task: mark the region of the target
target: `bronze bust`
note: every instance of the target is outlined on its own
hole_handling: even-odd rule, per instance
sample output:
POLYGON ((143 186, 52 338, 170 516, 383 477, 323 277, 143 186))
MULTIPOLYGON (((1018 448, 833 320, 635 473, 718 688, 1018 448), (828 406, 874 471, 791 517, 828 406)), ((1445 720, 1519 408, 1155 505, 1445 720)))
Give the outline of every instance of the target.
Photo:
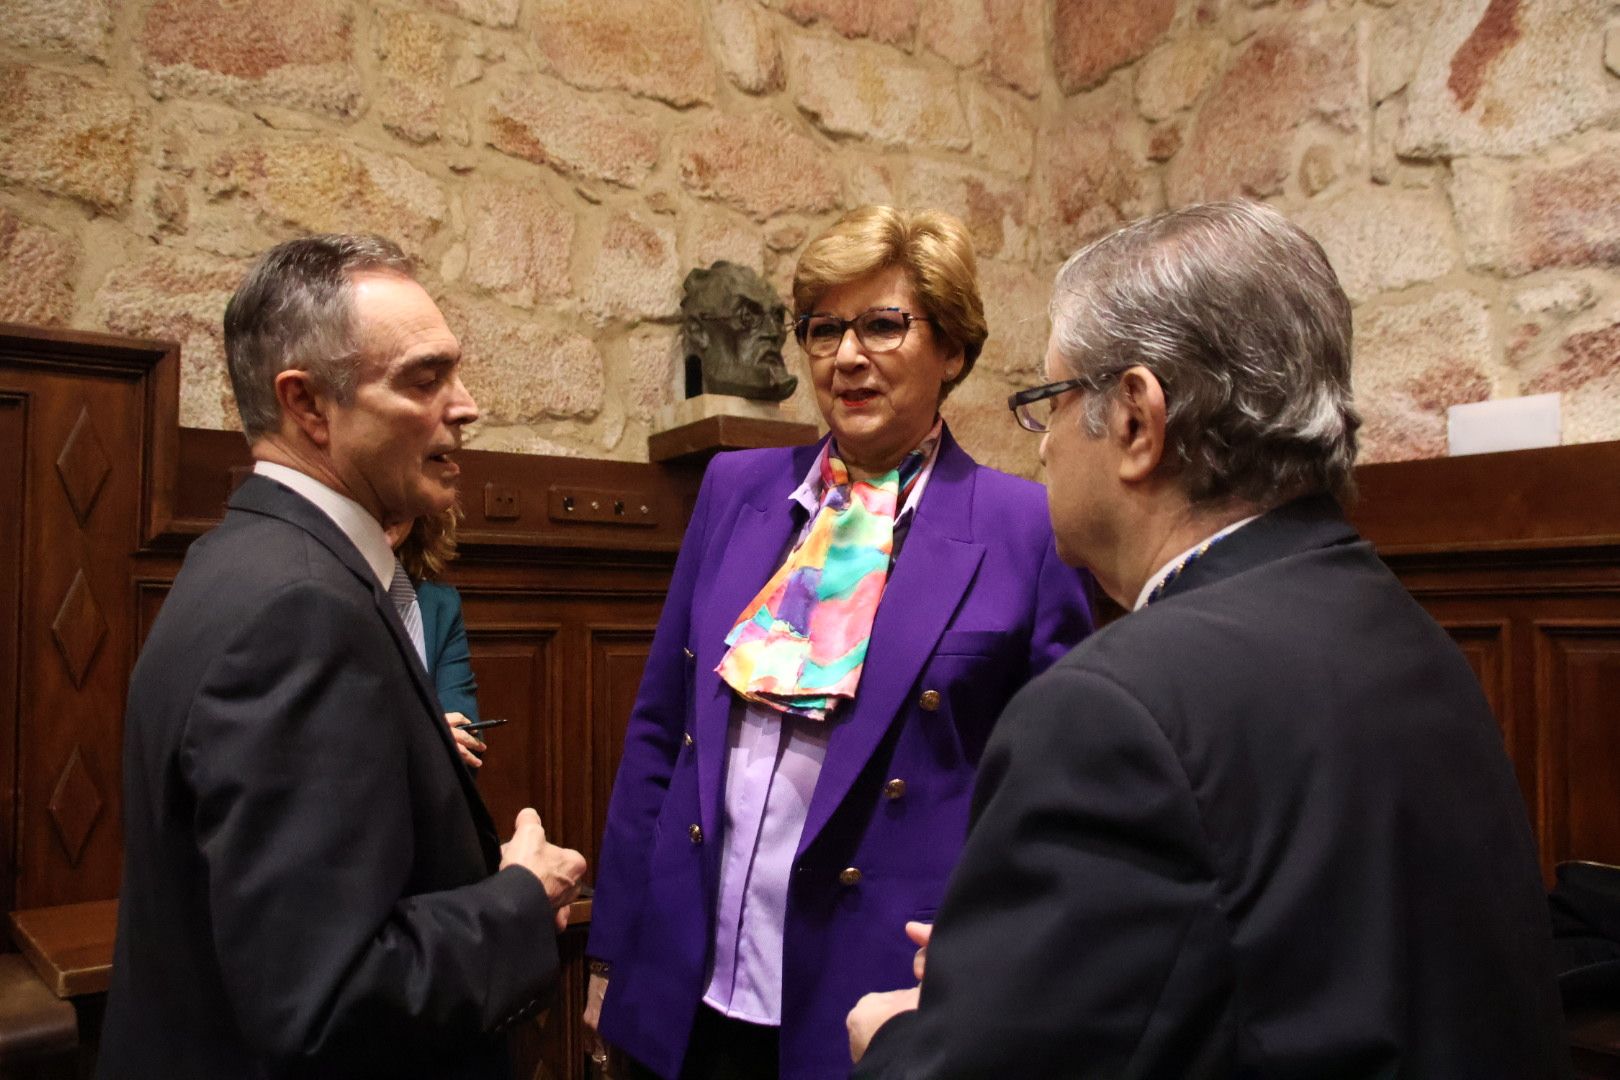
POLYGON ((722 260, 707 269, 694 268, 684 280, 681 304, 686 396, 708 393, 731 395, 761 401, 779 402, 792 395, 798 380, 787 372, 782 353, 787 333, 787 309, 771 286, 748 267, 722 260))

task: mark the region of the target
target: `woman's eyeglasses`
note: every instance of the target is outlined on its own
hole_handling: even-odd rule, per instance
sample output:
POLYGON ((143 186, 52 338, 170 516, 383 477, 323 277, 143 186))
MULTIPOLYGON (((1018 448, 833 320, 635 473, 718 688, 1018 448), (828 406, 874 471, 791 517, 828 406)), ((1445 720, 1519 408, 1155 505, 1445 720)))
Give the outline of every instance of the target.
POLYGON ((826 314, 810 314, 799 316, 795 322, 795 335, 802 348, 812 357, 825 358, 836 354, 848 330, 853 328, 863 350, 873 354, 893 351, 903 344, 912 323, 933 321, 925 316, 916 316, 899 308, 873 308, 849 320, 826 314))
POLYGON ((1104 381, 1112 377, 1115 373, 1105 373, 1098 376, 1062 380, 1012 394, 1006 401, 1021 427, 1035 433, 1046 433, 1050 428, 1050 420, 1056 405, 1058 395, 1077 389, 1096 391, 1104 381))

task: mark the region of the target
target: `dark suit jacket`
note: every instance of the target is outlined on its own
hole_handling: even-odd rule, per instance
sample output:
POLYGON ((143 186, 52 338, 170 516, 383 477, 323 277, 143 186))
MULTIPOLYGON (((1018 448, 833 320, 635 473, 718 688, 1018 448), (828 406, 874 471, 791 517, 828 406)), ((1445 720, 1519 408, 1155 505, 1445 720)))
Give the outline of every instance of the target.
MULTIPOLYGON (((1091 627, 1080 575, 1057 559, 1041 487, 976 464, 947 431, 877 611, 858 695, 833 725, 799 843, 784 921, 780 1063, 782 1080, 812 1080, 848 1072, 844 1016, 860 995, 904 977, 914 952, 902 933, 906 919, 933 916, 966 831, 973 775, 995 719, 1013 692, 1068 651, 1091 627)), ((777 568, 806 517, 790 500, 820 451, 818 446, 719 454, 708 467, 683 544, 627 729, 599 861, 588 951, 614 965, 600 1021, 603 1036, 661 1076, 679 1072, 706 982, 723 851, 728 733, 735 695, 715 671, 736 618, 777 568)))
POLYGON ((415 584, 422 615, 427 666, 441 707, 446 712, 460 712, 474 722, 479 719, 476 695, 477 687, 471 667, 469 646, 463 618, 460 594, 454 587, 438 582, 425 581, 415 584))
POLYGON ((1479 685, 1459 652, 1323 497, 1280 508, 1219 542, 1155 603, 1096 634, 1015 698, 990 742, 974 801, 974 825, 938 918, 919 1009, 880 1029, 857 1077, 1382 1078, 1540 1080, 1570 1071, 1549 961, 1549 922, 1522 799, 1479 685))
POLYGON ((516 867, 498 873, 497 833, 453 748, 442 714, 391 603, 351 541, 313 504, 270 480, 254 476, 233 495, 224 523, 193 545, 132 675, 125 734, 125 859, 112 985, 100 1055, 102 1077, 217 1080, 253 1077, 499 1077, 507 1067, 502 1029, 533 1010, 556 976, 557 953, 550 905, 536 877, 516 867))

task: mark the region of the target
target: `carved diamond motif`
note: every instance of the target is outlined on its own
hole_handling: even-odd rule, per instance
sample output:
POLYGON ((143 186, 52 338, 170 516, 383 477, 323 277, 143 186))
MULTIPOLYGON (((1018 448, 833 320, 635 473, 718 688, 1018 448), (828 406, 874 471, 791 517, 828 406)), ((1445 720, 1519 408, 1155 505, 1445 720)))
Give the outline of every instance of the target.
POLYGON ((48 805, 48 812, 71 865, 76 866, 104 807, 103 797, 85 765, 79 748, 75 747, 56 784, 48 805))
POLYGON ((56 461, 56 467, 71 505, 81 527, 86 524, 111 469, 108 456, 91 420, 87 407, 83 407, 56 461))
POLYGON ((81 688, 99 648, 108 631, 107 623, 92 594, 84 574, 81 569, 76 574, 52 623, 52 633, 75 687, 81 688))

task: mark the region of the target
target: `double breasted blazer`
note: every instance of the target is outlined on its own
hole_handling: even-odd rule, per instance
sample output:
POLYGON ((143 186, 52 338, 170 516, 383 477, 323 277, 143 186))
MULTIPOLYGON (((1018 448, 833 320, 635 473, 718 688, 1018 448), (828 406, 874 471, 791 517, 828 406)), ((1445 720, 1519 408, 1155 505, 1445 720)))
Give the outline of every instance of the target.
MULTIPOLYGON (((1000 709, 1017 689, 1068 651, 1092 626, 1080 575, 1057 559, 1041 487, 975 464, 947 432, 877 611, 858 695, 834 724, 794 861, 784 932, 781 1061, 784 1078, 837 1076, 848 1071, 844 1014, 864 992, 905 982, 914 950, 902 933, 907 919, 931 919, 964 836, 974 772, 1000 709)), ((589 953, 613 965, 600 1028, 605 1038, 664 1076, 678 1073, 711 964, 723 823, 727 735, 735 695, 716 673, 730 628, 784 558, 806 517, 791 499, 820 450, 820 446, 720 454, 705 473, 629 723, 598 866, 589 953)))
POLYGON ((122 1080, 207 1080, 280 1077, 503 1078, 509 1075, 504 1030, 532 1011, 554 983, 558 960, 551 906, 537 877, 518 867, 502 870, 496 829, 457 754, 438 702, 390 600, 355 546, 317 506, 268 478, 254 476, 237 489, 222 525, 192 546, 131 676, 124 749, 124 875, 111 988, 100 1051, 100 1076, 122 1080))

